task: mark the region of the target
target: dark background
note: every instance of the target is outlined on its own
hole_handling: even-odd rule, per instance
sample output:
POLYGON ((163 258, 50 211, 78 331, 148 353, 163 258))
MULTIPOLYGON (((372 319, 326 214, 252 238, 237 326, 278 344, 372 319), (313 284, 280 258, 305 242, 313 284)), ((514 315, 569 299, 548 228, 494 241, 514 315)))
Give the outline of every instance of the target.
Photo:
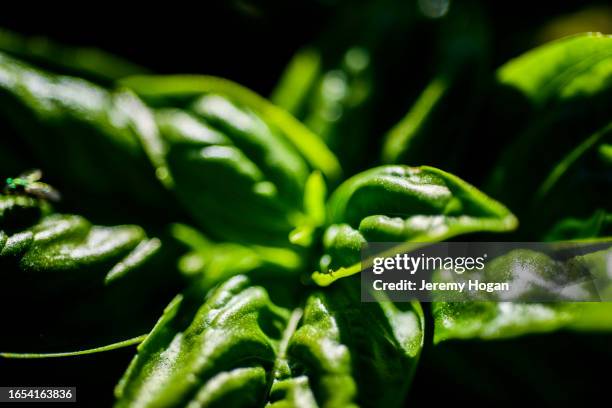
MULTIPOLYGON (((330 0, 301 0, 283 1, 261 0, 243 1, 230 0, 221 2, 204 1, 189 5, 178 2, 151 3, 141 8, 131 8, 126 5, 103 8, 84 5, 62 8, 55 1, 52 6, 16 4, 25 11, 0 12, 0 26, 25 34, 45 37, 72 45, 95 46, 124 57, 160 73, 199 73, 224 76, 266 95, 271 91, 289 59, 302 46, 318 39, 322 32, 332 27, 337 15, 350 13, 354 6, 364 1, 330 0)), ((548 0, 532 1, 479 1, 480 5, 491 22, 493 52, 492 65, 496 66, 538 44, 542 26, 556 17, 586 9, 601 9, 609 5, 608 1, 586 1, 570 0, 561 2, 548 0)), ((591 21, 590 30, 610 31, 610 22, 603 21, 591 21)), ((405 38, 407 48, 424 42, 424 37, 405 38)), ((421 70, 429 68, 417 65, 406 65, 407 70, 421 70)))
MULTIPOLYGON (((122 56, 159 73, 199 73, 223 76, 247 86, 264 95, 269 94, 291 56, 304 45, 316 40, 332 25, 336 14, 350 12, 352 3, 344 1, 303 1, 200 2, 197 7, 173 2, 151 3, 139 10, 126 10, 124 6, 82 3, 74 8, 59 9, 57 3, 47 7, 31 4, 17 5, 25 10, 0 13, 0 26, 28 35, 44 36, 71 45, 95 46, 122 56)), ((447 403, 480 405, 486 402, 498 405, 535 404, 550 406, 583 404, 598 395, 607 396, 606 377, 597 373, 612 363, 610 336, 592 336, 569 334, 556 334, 495 342, 450 343, 442 346, 426 346, 408 401, 409 405, 447 403)), ((133 348, 93 356, 45 361, 1 361, 0 383, 4 385, 76 385, 80 406, 109 406, 112 402, 112 389, 133 355, 133 348)), ((489 62, 494 67, 536 45, 543 39, 542 27, 556 17, 583 9, 605 7, 609 2, 559 1, 482 1, 481 6, 491 22, 492 55, 489 62)), ((417 64, 412 59, 405 61, 406 74, 427 79, 432 68, 427 63, 417 64)), ((405 38, 407 45, 415 44, 422 51, 422 38, 405 38)), ((592 28, 605 31, 609 22, 604 18, 592 28)), ((380 126, 384 128, 397 119, 391 113, 380 126)), ((410 95, 415 90, 406 89, 406 107, 411 101, 410 95)), ((417 60, 432 60, 426 52, 417 56, 417 60)), ((421 29, 425 35, 430 28, 425 22, 421 29)), ((398 106, 398 112, 405 110, 405 106, 398 106)))

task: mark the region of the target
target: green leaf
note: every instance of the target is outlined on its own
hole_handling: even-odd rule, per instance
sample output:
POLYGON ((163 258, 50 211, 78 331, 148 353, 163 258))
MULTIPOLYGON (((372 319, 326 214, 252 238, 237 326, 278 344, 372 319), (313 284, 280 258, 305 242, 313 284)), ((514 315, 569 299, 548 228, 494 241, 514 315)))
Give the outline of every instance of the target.
POLYGON ((320 214, 310 214, 309 201, 305 201, 304 192, 310 172, 318 168, 329 178, 338 175, 337 163, 327 148, 294 119, 255 94, 229 81, 210 77, 138 77, 128 79, 124 82, 149 100, 158 99, 165 108, 157 111, 156 120, 167 147, 166 158, 175 183, 174 189, 183 204, 211 237, 253 244, 287 246, 291 241, 307 247, 311 244, 313 231, 320 225, 320 214), (183 110, 167 106, 183 106, 183 110), (336 163, 330 167, 330 160, 336 163))
MULTIPOLYGON (((474 302, 466 303, 439 302, 432 305, 434 319, 434 341, 439 342, 451 339, 496 339, 565 329, 593 331, 612 330, 611 303, 558 303, 474 302)), ((562 240, 587 242, 610 241, 608 230, 608 217, 605 211, 601 210, 595 213, 591 219, 583 220, 569 218, 558 223, 546 237, 548 241, 562 240)), ((486 266, 497 276, 512 276, 513 266, 516 262, 521 262, 533 269, 533 276, 539 276, 544 283, 554 277, 546 274, 547 266, 552 260, 543 254, 525 252, 520 256, 512 254, 494 260, 495 264, 486 266)), ((596 279, 602 298, 609 298, 612 289, 609 272, 610 268, 610 249, 574 258, 579 262, 586 263, 596 279)))
POLYGON ((579 96, 583 97, 595 95, 612 86, 610 79, 612 72, 612 36, 604 35, 596 32, 576 35, 551 42, 528 52, 508 62, 498 70, 498 77, 500 82, 518 89, 536 106, 558 103, 579 96))
POLYGON ((359 174, 346 181, 335 191, 329 201, 329 216, 331 225, 325 234, 324 247, 326 252, 321 261, 321 272, 315 272, 313 279, 320 285, 328 285, 338 278, 359 272, 360 247, 367 242, 434 242, 470 232, 504 232, 513 230, 517 225, 517 220, 506 208, 456 176, 431 167, 382 166, 359 174))
POLYGON ((297 115, 305 103, 314 83, 318 79, 321 68, 321 55, 314 49, 309 48, 298 51, 289 63, 281 77, 277 86, 274 90, 271 97, 272 102, 292 114, 297 115))
POLYGON ((598 148, 601 159, 609 166, 612 165, 612 144, 603 143, 598 148))
POLYGON ((307 217, 308 221, 299 226, 291 232, 289 238, 292 243, 305 247, 310 247, 313 242, 315 233, 317 229, 325 224, 326 220, 326 213, 325 202, 327 191, 325 182, 320 172, 316 171, 309 176, 306 182, 304 189, 304 210, 307 217))
POLYGON ((358 285, 339 285, 332 290, 316 292, 307 296, 304 306, 288 310, 275 305, 264 288, 252 285, 245 276, 236 276, 212 291, 201 306, 194 297, 179 297, 172 303, 149 336, 139 347, 139 352, 116 388, 117 406, 186 406, 190 404, 208 406, 254 406, 293 407, 401 406, 423 344, 423 314, 417 303, 400 309, 390 303, 360 303, 358 285))
POLYGON ((101 282, 111 273, 107 265, 116 265, 147 238, 141 228, 134 226, 110 227, 94 227, 81 217, 52 215, 44 218, 41 222, 29 229, 9 236, 0 252, 5 264, 12 264, 19 269, 19 280, 30 274, 34 276, 32 284, 39 285, 42 290, 53 281, 50 290, 62 290, 66 287, 77 286, 88 283, 101 282), (90 271, 87 275, 78 269, 86 267, 90 271))
POLYGON ((272 245, 287 245, 289 233, 305 220, 302 198, 304 185, 307 179, 308 167, 295 150, 285 143, 269 127, 250 111, 235 105, 220 96, 211 94, 198 99, 194 104, 195 113, 190 114, 184 111, 165 109, 157 113, 157 122, 162 133, 168 142, 167 162, 175 182, 174 189, 182 203, 192 215, 213 237, 248 243, 264 243, 272 245))
POLYGON ((503 302, 499 303, 483 302, 466 302, 464 303, 436 303, 433 307, 433 312, 435 324, 434 334, 434 342, 438 343, 446 340, 457 339, 498 339, 514 337, 526 334, 534 334, 554 331, 567 326, 573 321, 578 319, 575 313, 577 308, 575 304, 530 304, 503 302))
POLYGON ((325 203, 327 191, 325 182, 320 172, 313 172, 306 181, 304 192, 304 207, 306 212, 317 226, 322 225, 326 220, 326 212, 325 203))
MULTIPOLYGON (((310 379, 315 396, 323 396, 317 406, 350 406, 352 402, 360 406, 401 406, 411 381, 423 343, 424 320, 420 306, 416 303, 397 305, 387 301, 375 303, 362 303, 359 280, 352 279, 326 291, 315 292, 306 300, 303 319, 289 343, 287 351, 288 366, 302 368, 306 373, 313 372, 322 374, 318 380, 310 379)), ((286 385, 285 376, 281 375, 278 382, 272 386, 272 396, 278 383, 286 385)))
POLYGON ((528 236, 541 235, 552 223, 565 216, 584 217, 608 198, 606 194, 610 189, 610 170, 598 155, 597 149, 600 144, 610 143, 610 115, 606 105, 612 93, 612 37, 593 33, 572 36, 541 46, 520 56, 501 67, 497 73, 499 85, 521 97, 522 102, 515 100, 514 105, 525 105, 525 111, 506 119, 512 123, 517 136, 504 151, 492 174, 487 191, 499 198, 517 213, 527 228, 524 232, 528 236))
POLYGON ((536 200, 542 200, 544 196, 548 195, 555 185, 560 183, 563 177, 568 173, 571 168, 576 166, 577 162, 582 158, 587 155, 588 152, 595 149, 599 142, 606 140, 612 140, 612 122, 596 132, 585 140, 573 150, 554 167, 546 179, 539 188, 536 194, 537 195, 536 200))
MULTIPOLYGON (((596 331, 612 329, 612 319, 609 314, 612 309, 609 303, 529 303, 507 302, 439 302, 431 304, 434 320, 434 343, 452 339, 500 339, 565 329, 596 331)), ((523 287, 524 292, 536 291, 559 276, 550 276, 550 267, 555 261, 543 254, 532 251, 514 251, 494 260, 488 264, 484 272, 494 280, 494 276, 512 276, 517 265, 530 268, 532 276, 538 277, 523 287)), ((612 287, 608 272, 611 250, 609 249, 575 257, 567 261, 567 265, 577 262, 588 265, 598 283, 598 287, 604 299, 608 297, 612 287)))
MULTIPOLYGON (((71 215, 44 215, 39 212, 38 216, 19 223, 15 221, 23 218, 17 210, 3 213, 4 220, 0 225, 0 275, 3 283, 0 287, 0 307, 8 312, 4 316, 5 324, 12 329, 0 339, 0 351, 10 356, 37 357, 77 354, 63 350, 81 350, 85 354, 112 349, 114 344, 123 345, 125 340, 147 332, 168 290, 176 286, 159 239, 148 239, 142 228, 130 225, 111 227, 94 226, 82 217, 71 215)), ((15 207, 15 201, 30 200, 23 197, 0 196, 0 208, 15 207)))
POLYGON ((331 153, 320 139, 284 110, 277 107, 255 93, 233 82, 220 78, 210 76, 180 75, 173 76, 137 76, 125 79, 121 81, 123 85, 134 90, 138 94, 146 98, 171 98, 191 96, 193 97, 209 93, 221 95, 235 103, 253 111, 267 123, 280 130, 281 136, 293 145, 314 169, 318 169, 330 180, 334 181, 338 179, 341 173, 341 168, 335 156, 331 153))
POLYGON ((303 266, 303 260, 299 254, 288 248, 279 248, 254 245, 241 245, 236 243, 224 242, 219 243, 210 241, 198 231, 186 225, 176 224, 171 227, 174 238, 186 245, 192 250, 179 259, 179 270, 186 276, 195 281, 194 285, 205 291, 235 275, 242 274, 257 275, 261 273, 269 279, 279 279, 291 276, 296 277, 297 273, 303 266))
POLYGON ((590 217, 585 219, 567 218, 560 221, 545 235, 544 240, 549 241, 577 240, 582 239, 592 239, 596 237, 612 237, 612 214, 608 213, 604 210, 598 210, 590 217))
MULTIPOLYGON (((78 192, 67 197, 78 202, 78 207, 82 206, 84 200, 78 195, 109 201, 108 197, 124 197, 126 201, 138 203, 144 207, 163 206, 165 210, 172 201, 166 200, 160 181, 170 186, 171 180, 164 162, 164 147, 159 137, 153 115, 143 103, 132 93, 124 90, 113 92, 78 78, 50 74, 36 69, 0 52, 0 116, 15 129, 17 137, 9 136, 8 141, 27 145, 31 153, 43 167, 47 175, 62 182, 57 188, 78 192)), ((98 209, 111 211, 102 204, 93 202, 98 209)))
POLYGON ((254 405, 264 397, 266 386, 265 370, 271 368, 274 362, 275 350, 282 335, 282 328, 287 318, 286 312, 271 303, 265 290, 260 287, 248 287, 248 281, 243 276, 232 279, 211 294, 205 303, 193 315, 180 309, 188 306, 178 298, 169 307, 159 323, 139 348, 138 356, 134 359, 117 389, 118 406, 185 406, 191 401, 199 401, 201 405, 218 391, 221 398, 232 400, 234 392, 242 392, 242 404, 254 405), (219 387, 215 383, 235 383, 231 388, 219 387))
POLYGON ((175 81, 188 88, 191 99, 184 110, 161 110, 155 116, 132 92, 124 90, 113 92, 79 79, 45 73, 4 55, 0 57, 0 107, 0 112, 19 132, 18 142, 25 142, 53 179, 60 180, 59 190, 75 190, 86 197, 66 195, 69 206, 104 215, 111 220, 128 218, 116 217, 117 202, 109 197, 124 197, 129 203, 140 204, 138 214, 148 221, 155 215, 155 222, 160 223, 158 212, 145 210, 164 207, 164 213, 178 212, 174 201, 161 187, 176 191, 178 198, 195 219, 214 237, 244 242, 283 246, 289 245, 289 233, 297 228, 310 229, 317 227, 304 208, 304 186, 312 168, 320 167, 329 179, 339 176, 339 168, 334 157, 318 139, 287 114, 253 93, 228 81, 215 78, 192 78, 187 80, 175 77, 152 78, 148 91, 175 81), (172 175, 178 179, 176 187, 172 175))
POLYGON ((414 103, 410 110, 388 133, 385 140, 382 156, 385 163, 397 163, 406 153, 406 152, 413 149, 411 145, 421 136, 420 134, 432 116, 434 108, 440 104, 449 89, 449 79, 445 75, 441 75, 434 78, 425 88, 414 103))

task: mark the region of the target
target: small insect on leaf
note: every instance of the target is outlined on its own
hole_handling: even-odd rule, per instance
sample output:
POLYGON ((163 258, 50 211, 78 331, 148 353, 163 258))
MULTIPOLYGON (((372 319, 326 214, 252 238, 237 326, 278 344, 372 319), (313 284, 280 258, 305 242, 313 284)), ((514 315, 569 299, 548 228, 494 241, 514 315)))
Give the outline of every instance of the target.
POLYGON ((37 169, 36 169, 25 172, 16 178, 7 178, 5 184, 3 191, 4 195, 18 195, 31 197, 49 201, 57 202, 62 198, 59 192, 48 184, 39 181, 42 177, 42 171, 37 169))

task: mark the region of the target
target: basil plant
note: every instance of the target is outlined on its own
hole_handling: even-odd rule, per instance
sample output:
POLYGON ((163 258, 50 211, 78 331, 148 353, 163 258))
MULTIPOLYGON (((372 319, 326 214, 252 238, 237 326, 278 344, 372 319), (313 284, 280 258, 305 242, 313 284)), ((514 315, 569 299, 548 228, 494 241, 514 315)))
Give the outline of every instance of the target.
MULTIPOLYGON (((599 34, 581 34, 546 43, 491 70, 485 62, 487 29, 484 16, 468 6, 438 28, 458 36, 440 44, 440 60, 459 69, 441 68, 422 90, 419 83, 407 84, 405 97, 377 77, 393 73, 394 53, 386 39, 422 29, 422 17, 386 19, 383 6, 363 6, 347 24, 367 27, 359 43, 340 41, 334 58, 328 56, 326 37, 301 51, 291 62, 270 100, 225 78, 200 75, 158 75, 115 56, 49 43, 43 47, 9 32, 0 32, 0 300, 9 330, 0 337, 0 374, 5 361, 18 365, 25 359, 103 359, 122 348, 131 360, 112 389, 103 389, 118 407, 400 407, 406 402, 421 359, 425 365, 446 342, 509 340, 521 342, 522 336, 565 331, 599 332, 612 329, 609 304, 474 302, 397 303, 377 294, 375 302, 361 302, 361 250, 371 242, 430 243, 449 240, 609 242, 612 222, 612 116, 606 103, 612 95, 612 37, 599 34), (477 143, 491 120, 500 125, 500 147, 481 162, 456 147, 451 126, 440 131, 444 123, 457 123, 457 111, 475 135, 462 135, 470 143, 477 143), (377 107, 388 95, 404 100, 386 113, 398 124, 379 133, 377 107), (513 99, 520 98, 522 109, 494 109, 513 99), (473 110, 458 98, 469 89, 473 110), (465 18, 473 22, 469 30, 460 29, 465 18), (342 86, 343 95, 335 95, 333 85, 342 86)), ((544 282, 553 259, 540 252, 526 251, 491 260, 483 274, 511 276, 518 263, 528 264, 533 275, 544 282)), ((610 249, 582 256, 604 282, 609 280, 610 249)), ((398 13, 413 13, 412 8, 390 0, 382 3, 398 13)))

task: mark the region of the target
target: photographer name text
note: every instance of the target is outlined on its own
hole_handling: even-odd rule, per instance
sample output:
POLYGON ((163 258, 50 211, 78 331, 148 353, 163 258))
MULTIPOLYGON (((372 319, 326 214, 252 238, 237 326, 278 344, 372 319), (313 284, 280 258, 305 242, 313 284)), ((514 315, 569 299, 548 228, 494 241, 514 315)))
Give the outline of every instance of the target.
POLYGON ((425 280, 418 282, 407 280, 402 280, 395 282, 387 282, 379 279, 373 281, 372 285, 374 290, 379 291, 430 291, 457 292, 461 293, 466 292, 486 292, 490 293, 497 292, 506 292, 510 290, 510 284, 506 282, 502 283, 497 282, 493 283, 489 282, 483 282, 476 280, 468 280, 464 282, 432 282, 425 280))

